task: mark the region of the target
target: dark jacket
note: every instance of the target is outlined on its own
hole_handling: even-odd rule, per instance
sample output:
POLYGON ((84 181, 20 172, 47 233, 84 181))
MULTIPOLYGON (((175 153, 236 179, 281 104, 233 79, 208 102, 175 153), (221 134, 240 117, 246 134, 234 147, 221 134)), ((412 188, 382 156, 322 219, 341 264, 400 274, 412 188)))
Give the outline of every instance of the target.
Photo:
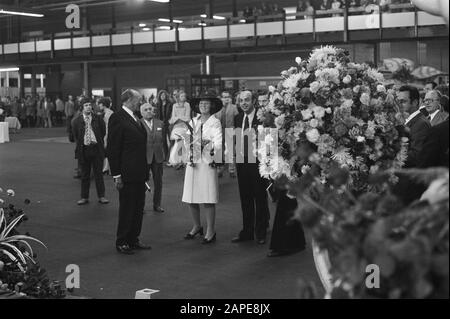
POLYGON ((449 120, 447 119, 446 121, 431 128, 427 136, 423 145, 423 149, 419 157, 419 161, 418 165, 420 168, 441 167, 449 167, 449 120))
MULTIPOLYGON (((82 113, 72 121, 72 132, 74 140, 76 144, 76 148, 75 152, 76 154, 76 158, 82 161, 84 157, 84 145, 85 123, 83 114, 82 113)), ((99 117, 92 113, 92 120, 91 124, 95 137, 97 141, 97 146, 99 150, 99 154, 104 158, 105 157, 104 138, 106 133, 106 129, 104 121, 99 117)))
POLYGON ((121 175, 123 182, 128 183, 138 183, 148 180, 147 153, 146 154, 147 138, 147 134, 145 129, 140 121, 135 121, 125 110, 121 109, 119 111, 112 114, 109 120, 108 130, 107 151, 107 155, 109 162, 112 176, 116 176, 121 175))
POLYGON ((148 164, 152 164, 154 159, 156 163, 163 163, 165 158, 163 143, 164 141, 164 134, 163 136, 164 129, 164 125, 162 121, 155 118, 153 121, 153 127, 152 131, 146 123, 144 119, 140 119, 143 125, 147 132, 147 160, 148 164))
POLYGON ((423 144, 430 128, 431 128, 431 124, 423 114, 420 113, 412 119, 406 126, 408 128, 410 141, 409 142, 408 161, 407 159, 406 167, 417 167, 418 163, 418 158, 423 149, 423 144))
MULTIPOLYGON (((253 119, 252 123, 249 123, 251 128, 253 129, 253 133, 257 136, 255 137, 258 138, 258 126, 262 125, 262 124, 257 118, 257 108, 256 110, 253 119)), ((245 114, 244 112, 241 112, 235 116, 234 123, 234 127, 237 129, 242 129, 243 122, 245 114)), ((244 159, 246 159, 248 155, 249 154, 248 149, 245 148, 246 145, 244 143, 244 159)), ((253 147, 253 143, 249 140, 248 147, 253 147)), ((235 134, 240 134, 241 130, 237 130, 235 134)), ((238 147, 237 144, 236 147, 238 147)))

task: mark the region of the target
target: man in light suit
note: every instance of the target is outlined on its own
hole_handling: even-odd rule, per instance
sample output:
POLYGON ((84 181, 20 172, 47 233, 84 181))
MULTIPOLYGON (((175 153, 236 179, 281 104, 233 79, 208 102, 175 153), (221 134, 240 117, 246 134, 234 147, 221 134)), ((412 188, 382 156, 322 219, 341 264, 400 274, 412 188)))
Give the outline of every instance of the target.
POLYGON ((163 163, 165 158, 164 149, 164 123, 160 120, 156 118, 156 107, 146 103, 141 106, 140 110, 142 117, 141 121, 147 132, 147 158, 148 168, 152 175, 154 184, 153 208, 155 212, 162 213, 165 211, 161 206, 162 190, 163 168, 163 163))
POLYGON ((424 102, 426 106, 426 110, 427 110, 429 114, 428 118, 431 124, 431 126, 435 126, 446 121, 448 119, 449 115, 446 113, 442 111, 441 102, 441 95, 439 91, 435 90, 430 90, 425 96, 424 102))
POLYGON ((145 183, 148 179, 148 174, 147 153, 146 149, 147 143, 147 133, 141 122, 135 114, 139 109, 141 101, 141 96, 137 91, 129 89, 122 93, 121 98, 123 106, 119 111, 111 115, 109 122, 107 148, 107 154, 110 164, 111 174, 114 179, 115 185, 119 192, 119 220, 117 233, 116 248, 119 253, 129 255, 134 254, 134 250, 147 250, 152 248, 140 242, 139 237, 141 231, 145 199, 146 187, 145 183))

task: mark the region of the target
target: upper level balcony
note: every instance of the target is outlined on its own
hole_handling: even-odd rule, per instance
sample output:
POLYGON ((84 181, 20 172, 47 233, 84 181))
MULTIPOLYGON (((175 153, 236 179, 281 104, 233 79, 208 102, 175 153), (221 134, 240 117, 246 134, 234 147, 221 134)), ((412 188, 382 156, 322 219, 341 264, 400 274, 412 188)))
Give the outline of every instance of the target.
POLYGON ((106 60, 124 56, 144 55, 163 56, 181 54, 195 54, 213 52, 231 52, 244 49, 249 50, 261 47, 276 47, 303 44, 317 45, 324 43, 379 42, 395 40, 448 37, 448 30, 443 19, 418 10, 407 3, 406 5, 391 5, 388 12, 376 7, 370 12, 364 8, 341 9, 311 12, 298 12, 256 17, 225 17, 218 19, 192 19, 181 26, 173 21, 163 25, 150 22, 144 26, 132 26, 128 28, 102 29, 97 27, 90 30, 42 35, 21 43, 0 43, 0 63, 32 64, 37 63, 55 63, 67 60, 106 60))

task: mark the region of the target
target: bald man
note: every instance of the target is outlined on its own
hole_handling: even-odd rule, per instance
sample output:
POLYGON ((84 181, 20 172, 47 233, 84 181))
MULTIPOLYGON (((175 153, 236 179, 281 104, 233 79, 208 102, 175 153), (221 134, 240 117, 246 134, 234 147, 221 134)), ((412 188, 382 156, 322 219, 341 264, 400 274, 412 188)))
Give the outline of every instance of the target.
POLYGON ((141 232, 143 213, 145 204, 146 182, 149 176, 147 160, 147 133, 142 123, 135 114, 139 109, 141 102, 141 96, 136 90, 126 90, 121 96, 121 100, 123 104, 122 108, 117 112, 111 115, 109 122, 107 148, 107 152, 110 165, 111 175, 113 176, 115 185, 119 192, 119 218, 116 244, 116 248, 119 253, 129 255, 134 254, 134 250, 146 250, 151 249, 151 247, 141 243, 139 237, 141 232))
MULTIPOLYGON (((241 205, 243 217, 243 228, 237 237, 232 240, 233 243, 237 243, 256 239, 259 245, 265 244, 267 229, 269 225, 270 212, 268 206, 268 201, 266 189, 268 185, 266 181, 259 175, 259 163, 254 157, 251 149, 253 144, 251 140, 243 143, 243 157, 236 156, 236 164, 241 205)), ((236 115, 234 126, 238 135, 240 131, 243 135, 248 130, 253 129, 256 135, 258 126, 263 124, 257 119, 256 112, 256 99, 250 91, 242 91, 239 96, 239 104, 243 112, 236 115)), ((241 149, 237 147, 237 152, 241 149)))

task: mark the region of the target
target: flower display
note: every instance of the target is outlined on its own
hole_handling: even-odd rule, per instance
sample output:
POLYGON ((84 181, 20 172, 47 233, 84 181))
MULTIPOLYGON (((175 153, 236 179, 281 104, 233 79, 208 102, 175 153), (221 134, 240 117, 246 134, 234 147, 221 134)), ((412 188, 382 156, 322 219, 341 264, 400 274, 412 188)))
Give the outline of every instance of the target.
POLYGON ((321 169, 313 170, 325 183, 329 176, 330 167, 335 163, 350 170, 350 181, 348 186, 357 191, 364 191, 368 186, 368 179, 371 171, 400 169, 406 160, 408 142, 397 128, 402 123, 397 119, 399 111, 391 92, 384 87, 382 74, 365 64, 351 63, 348 51, 329 46, 312 51, 309 60, 296 59, 298 66, 282 72, 282 80, 276 89, 272 88, 270 102, 267 107, 259 109, 257 116, 266 126, 275 127, 279 130, 278 153, 280 157, 272 158, 268 155, 261 160, 261 172, 264 177, 273 179, 280 176, 287 177, 291 183, 299 182, 304 174, 303 165, 316 165, 321 169), (309 151, 299 151, 300 145, 309 145, 309 151), (283 160, 283 165, 269 164, 278 160, 283 160), (284 163, 289 163, 289 173, 287 167, 284 163), (315 153, 319 156, 310 156, 315 153))

